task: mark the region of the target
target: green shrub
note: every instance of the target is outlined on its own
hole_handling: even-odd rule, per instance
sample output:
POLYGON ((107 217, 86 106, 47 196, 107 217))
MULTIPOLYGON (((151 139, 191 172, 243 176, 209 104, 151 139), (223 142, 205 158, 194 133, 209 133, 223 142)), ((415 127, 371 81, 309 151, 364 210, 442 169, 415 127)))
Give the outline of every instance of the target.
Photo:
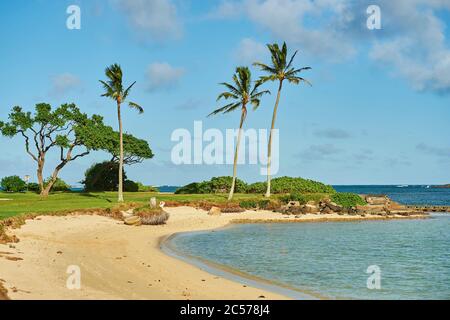
POLYGON ((293 192, 302 193, 333 193, 337 192, 332 188, 334 187, 315 181, 301 178, 283 177, 279 177, 281 178, 276 178, 271 181, 271 192, 276 194, 285 193, 295 193, 293 192))
POLYGON ((267 183, 265 182, 255 182, 257 183, 253 183, 247 186, 247 193, 256 194, 264 194, 266 191, 267 187, 267 183))
MULTIPOLYGON (((214 177, 209 181, 204 181, 199 183, 195 182, 187 185, 176 190, 175 194, 201 194, 224 193, 229 193, 232 183, 232 177, 228 176, 224 176, 222 177, 214 177)), ((235 192, 238 193, 245 193, 247 187, 246 183, 239 179, 236 179, 235 192)))
MULTIPOLYGON (((118 177, 119 163, 107 161, 105 162, 95 164, 88 169, 85 174, 85 178, 83 182, 85 191, 95 191, 99 192, 106 191, 117 191, 119 178, 118 177)), ((125 180, 128 178, 123 170, 123 179, 125 180)))
MULTIPOLYGON (((60 178, 57 178, 51 189, 52 192, 65 192, 70 191, 70 186, 60 178)), ((51 179, 51 176, 44 181, 44 188, 46 187, 51 179)))
POLYGON ((256 209, 258 206, 258 201, 256 200, 241 200, 239 204, 240 207, 246 209, 256 209))
POLYGON ((287 203, 291 201, 297 201, 301 204, 305 204, 309 201, 306 196, 301 194, 297 192, 295 192, 293 193, 279 197, 280 201, 284 203, 287 203))
POLYGON ((261 209, 267 209, 269 206, 271 202, 269 199, 263 199, 258 201, 258 208, 261 209))
POLYGON ((8 176, 10 177, 5 177, 2 179, 0 184, 4 192, 22 192, 26 191, 26 183, 18 176, 8 176))
POLYGON ((27 188, 27 190, 31 192, 40 193, 40 187, 38 183, 28 183, 27 188))
POLYGON ((365 205, 367 204, 365 200, 358 195, 353 193, 336 193, 331 196, 331 200, 337 204, 345 208, 349 208, 354 207, 357 205, 365 205))
POLYGON ((142 183, 140 182, 136 182, 136 183, 138 186, 138 192, 159 192, 158 188, 151 186, 146 186, 142 183))
POLYGON ((138 184, 133 181, 129 180, 125 180, 123 184, 123 190, 126 192, 138 192, 139 190, 139 188, 138 184))

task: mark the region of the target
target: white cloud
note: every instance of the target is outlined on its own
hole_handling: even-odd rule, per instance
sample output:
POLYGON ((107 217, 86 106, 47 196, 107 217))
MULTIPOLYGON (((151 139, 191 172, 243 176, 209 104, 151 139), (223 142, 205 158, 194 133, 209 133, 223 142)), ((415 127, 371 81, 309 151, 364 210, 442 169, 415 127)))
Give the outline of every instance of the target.
POLYGON ((226 0, 213 11, 218 18, 243 16, 271 34, 275 41, 286 41, 292 49, 297 49, 311 57, 324 61, 339 62, 351 59, 358 53, 366 53, 372 61, 394 75, 406 79, 415 90, 443 93, 450 93, 450 54, 449 39, 445 32, 446 25, 440 13, 450 12, 450 0, 379 0, 377 4, 381 10, 381 18, 382 30, 368 30, 366 26, 367 15, 366 10, 369 5, 373 4, 371 0, 246 0, 236 1, 226 0))
POLYGON ((119 7, 125 14, 133 27, 143 39, 148 39, 149 36, 152 39, 163 40, 169 38, 179 38, 182 34, 182 26, 178 16, 176 7, 171 0, 116 0, 119 7))
POLYGON ((148 90, 153 91, 163 89, 169 89, 177 85, 180 79, 185 73, 184 68, 174 67, 167 63, 154 63, 149 66, 147 71, 148 85, 148 90))
POLYGON ((238 2, 234 1, 227 0, 223 1, 222 1, 219 5, 206 15, 206 18, 213 19, 226 19, 235 18, 239 16, 243 13, 243 9, 242 5, 238 2))
POLYGON ((67 93, 72 90, 76 89, 80 87, 81 83, 80 79, 76 76, 70 73, 61 73, 63 74, 56 75, 51 78, 51 85, 50 94, 53 95, 57 96, 61 96, 67 93))
POLYGON ((261 61, 266 56, 268 51, 266 46, 252 39, 248 38, 243 38, 235 51, 235 56, 239 63, 250 64, 256 61, 261 61))

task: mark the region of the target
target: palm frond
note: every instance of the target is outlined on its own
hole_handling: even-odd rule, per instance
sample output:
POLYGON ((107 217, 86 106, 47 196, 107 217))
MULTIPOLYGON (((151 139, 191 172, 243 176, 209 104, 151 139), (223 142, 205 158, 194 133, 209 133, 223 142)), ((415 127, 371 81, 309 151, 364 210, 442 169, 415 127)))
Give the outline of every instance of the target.
POLYGON ((208 117, 221 113, 226 113, 231 107, 233 110, 240 105, 240 102, 234 102, 229 104, 228 104, 215 110, 208 115, 208 117))
POLYGON ((105 93, 100 96, 107 97, 113 97, 114 91, 109 84, 105 82, 106 81, 99 80, 100 84, 101 82, 105 91, 105 93))
POLYGON ((286 69, 286 70, 290 68, 294 59, 298 52, 298 50, 296 50, 292 56, 288 64, 285 69, 286 69))
POLYGON ((228 92, 223 92, 218 96, 216 101, 218 101, 223 98, 227 100, 228 99, 232 98, 235 99, 239 99, 239 98, 236 94, 228 92))
POLYGON ((130 107, 137 110, 140 114, 144 113, 144 109, 139 105, 138 104, 133 102, 130 102, 128 103, 129 107, 130 107))
POLYGON ((228 83, 224 82, 219 84, 222 85, 226 87, 233 93, 237 96, 240 96, 241 95, 241 91, 232 85, 228 83))
POLYGON ((131 89, 136 83, 136 81, 135 81, 124 91, 123 95, 123 99, 124 101, 127 97, 129 93, 129 92, 131 89))
POLYGON ((287 78, 289 76, 293 76, 304 71, 309 70, 312 68, 310 67, 302 67, 304 68, 294 69, 293 68, 287 71, 286 74, 287 78))
POLYGON ((304 82, 311 86, 313 85, 307 80, 301 77, 298 77, 294 76, 292 77, 287 77, 286 80, 287 80, 291 83, 298 84, 301 82, 304 82))
POLYGON ((253 62, 253 65, 258 67, 263 71, 267 72, 268 73, 276 74, 277 72, 277 70, 269 66, 268 66, 265 64, 259 62, 255 62, 254 64, 253 62))

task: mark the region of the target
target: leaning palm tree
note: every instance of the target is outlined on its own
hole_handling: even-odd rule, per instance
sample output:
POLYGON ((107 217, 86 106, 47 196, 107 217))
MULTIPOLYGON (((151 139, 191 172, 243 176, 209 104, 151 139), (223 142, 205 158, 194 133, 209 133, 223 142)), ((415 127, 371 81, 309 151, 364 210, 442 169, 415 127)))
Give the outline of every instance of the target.
MULTIPOLYGON (((122 82, 122 78, 123 74, 120 65, 114 64, 106 68, 105 74, 108 79, 107 81, 98 80, 103 84, 105 92, 102 96, 110 98, 117 102, 117 110, 119 126, 119 143, 120 147, 119 154, 119 175, 118 198, 118 202, 123 202, 123 164, 124 160, 123 145, 123 131, 121 113, 121 104, 125 101, 129 94, 131 89, 135 85, 136 81, 132 83, 129 87, 124 90, 122 82)), ((143 108, 139 105, 133 102, 128 102, 129 106, 135 109, 140 113, 144 112, 143 108)))
POLYGON ((271 54, 272 64, 269 66, 265 64, 257 62, 253 64, 268 74, 260 77, 260 82, 263 83, 270 81, 278 81, 279 84, 277 97, 273 113, 271 127, 271 131, 269 136, 268 149, 267 178, 267 188, 265 196, 270 198, 271 192, 271 174, 272 144, 272 135, 274 128, 282 89, 284 80, 286 80, 290 83, 299 84, 303 82, 311 85, 309 81, 297 75, 303 71, 311 69, 310 67, 306 67, 295 69, 292 65, 294 59, 297 53, 297 50, 288 61, 287 45, 284 42, 281 51, 277 43, 273 44, 268 44, 267 46, 271 54))
POLYGON ((238 67, 233 77, 234 84, 222 83, 220 84, 226 87, 228 91, 223 92, 218 96, 217 101, 223 98, 227 100, 231 98, 232 102, 222 107, 217 109, 207 116, 215 115, 221 113, 228 113, 241 108, 241 116, 236 147, 235 150, 233 172, 233 178, 228 200, 232 200, 236 183, 238 154, 240 143, 243 124, 247 115, 247 106, 249 103, 253 105, 253 109, 256 110, 260 104, 260 99, 264 94, 271 93, 266 90, 260 92, 258 89, 261 84, 258 80, 254 85, 252 89, 251 73, 248 67, 238 67))

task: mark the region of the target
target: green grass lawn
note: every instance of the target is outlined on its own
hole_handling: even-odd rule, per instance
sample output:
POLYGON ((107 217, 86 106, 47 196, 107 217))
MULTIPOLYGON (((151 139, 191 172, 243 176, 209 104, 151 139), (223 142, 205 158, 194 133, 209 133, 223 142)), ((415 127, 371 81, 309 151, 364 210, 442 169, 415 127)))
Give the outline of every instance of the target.
MULTIPOLYGON (((112 207, 117 204, 117 193, 113 192, 93 193, 79 193, 75 192, 67 193, 56 193, 51 195, 45 199, 34 193, 8 193, 0 192, 0 219, 4 219, 12 216, 29 213, 47 213, 81 209, 86 209, 105 208, 112 207), (11 199, 7 201, 2 201, 1 199, 11 199)), ((227 202, 227 194, 198 194, 186 195, 162 194, 147 192, 140 192, 138 193, 125 193, 124 197, 126 202, 135 202, 148 203, 151 197, 155 197, 160 201, 177 201, 181 202, 198 201, 227 202)), ((235 194, 234 201, 238 202, 243 199, 254 199, 263 196, 257 196, 250 194, 235 194)))

